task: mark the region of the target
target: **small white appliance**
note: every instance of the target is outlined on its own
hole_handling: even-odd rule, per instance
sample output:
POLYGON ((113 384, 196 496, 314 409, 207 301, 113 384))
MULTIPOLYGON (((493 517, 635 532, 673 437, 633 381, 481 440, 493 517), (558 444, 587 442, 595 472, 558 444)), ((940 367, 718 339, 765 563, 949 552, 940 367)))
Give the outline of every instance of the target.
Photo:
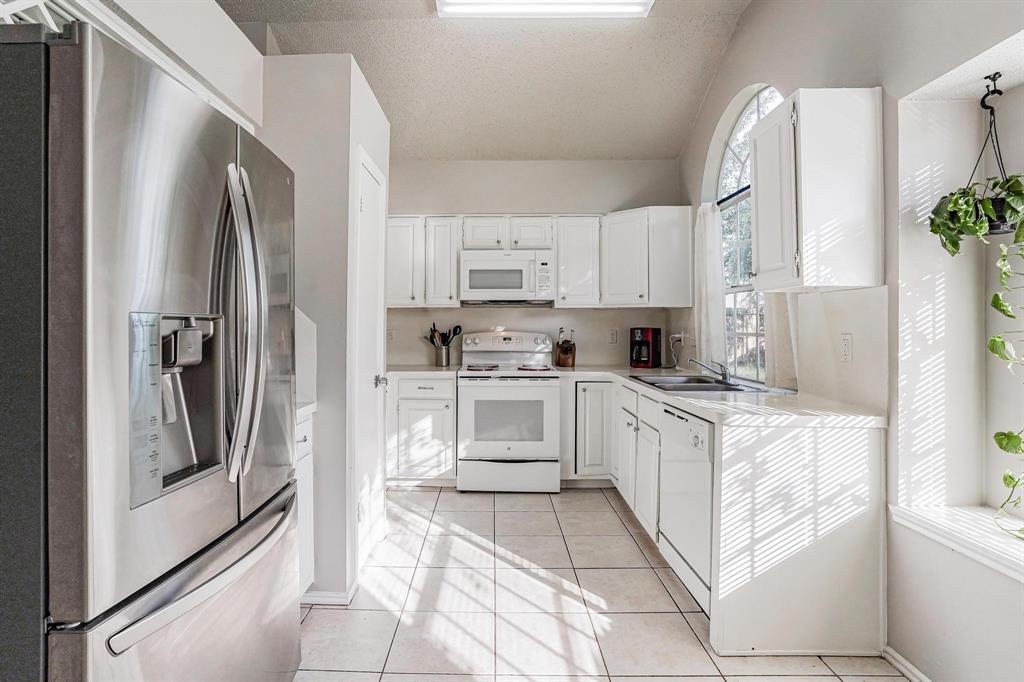
POLYGON ((463 250, 460 255, 460 298, 462 302, 552 304, 554 296, 554 255, 552 250, 463 250))
POLYGON ((463 364, 458 373, 457 460, 457 489, 467 491, 558 492, 560 484, 560 393, 558 372, 551 365, 552 339, 544 333, 505 331, 467 333, 463 338, 463 364))

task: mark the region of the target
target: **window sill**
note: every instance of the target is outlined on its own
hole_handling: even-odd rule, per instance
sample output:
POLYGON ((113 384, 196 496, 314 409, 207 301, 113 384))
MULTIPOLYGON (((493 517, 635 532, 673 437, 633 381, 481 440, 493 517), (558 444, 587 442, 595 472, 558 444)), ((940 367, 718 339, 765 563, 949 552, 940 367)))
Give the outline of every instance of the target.
POLYGON ((890 505, 890 511, 893 521, 917 532, 1019 582, 1024 583, 1024 541, 1017 540, 997 528, 993 520, 994 509, 987 507, 910 507, 890 505))

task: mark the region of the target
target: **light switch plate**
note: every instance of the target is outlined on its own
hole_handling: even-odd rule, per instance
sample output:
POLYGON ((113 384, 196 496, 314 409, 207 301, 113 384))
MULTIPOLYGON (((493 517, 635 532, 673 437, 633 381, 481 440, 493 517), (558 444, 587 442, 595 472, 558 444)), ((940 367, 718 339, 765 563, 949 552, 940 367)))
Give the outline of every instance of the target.
POLYGON ((618 344, 618 329, 608 329, 608 344, 618 344))
POLYGON ((386 332, 386 340, 390 342, 394 341, 395 337, 394 330, 392 329, 387 329, 386 332))
POLYGON ((853 335, 849 333, 844 333, 840 335, 839 348, 839 355, 840 362, 845 362, 847 363, 852 361, 853 347, 853 335))

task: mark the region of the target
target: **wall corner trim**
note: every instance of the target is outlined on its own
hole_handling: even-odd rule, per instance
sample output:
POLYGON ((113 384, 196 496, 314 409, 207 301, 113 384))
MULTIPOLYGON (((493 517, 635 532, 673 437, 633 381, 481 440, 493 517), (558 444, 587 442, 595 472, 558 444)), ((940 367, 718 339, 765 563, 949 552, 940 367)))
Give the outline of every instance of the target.
POLYGON ((314 606, 320 605, 341 606, 348 606, 354 597, 359 586, 354 586, 351 590, 347 592, 313 591, 306 591, 300 598, 301 604, 308 604, 314 606))

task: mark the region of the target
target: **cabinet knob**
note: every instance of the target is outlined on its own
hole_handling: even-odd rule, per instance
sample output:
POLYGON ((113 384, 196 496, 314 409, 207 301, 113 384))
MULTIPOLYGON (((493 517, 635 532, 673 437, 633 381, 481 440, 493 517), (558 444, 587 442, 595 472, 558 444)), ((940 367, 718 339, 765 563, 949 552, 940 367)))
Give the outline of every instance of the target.
POLYGON ((415 295, 411 295, 410 298, 412 300, 416 300, 416 299, 415 295))
POLYGON ((304 443, 308 442, 309 438, 308 435, 304 435, 302 439, 295 441, 298 443, 304 443))
POLYGON ((584 393, 586 393, 588 389, 587 388, 583 388, 580 390, 584 393))
POLYGON ((501 241, 499 238, 498 240, 496 240, 497 245, 499 245, 500 246, 502 242, 501 241))
POLYGON ((564 301, 568 300, 567 299, 567 297, 565 296, 561 296, 561 300, 564 301))
POLYGON ((642 299, 644 298, 644 294, 640 293, 642 294, 639 294, 639 298, 642 299))
POLYGON ((448 296, 449 300, 452 300, 453 298, 453 296, 451 295, 448 296))
POLYGON ((518 245, 519 244, 519 240, 514 240, 514 245, 518 245))
POLYGON ((450 409, 450 405, 446 404, 445 407, 446 410, 449 410, 450 409))
POLYGON ((756 278, 758 273, 753 271, 751 271, 747 273, 748 278, 751 279, 756 278))

